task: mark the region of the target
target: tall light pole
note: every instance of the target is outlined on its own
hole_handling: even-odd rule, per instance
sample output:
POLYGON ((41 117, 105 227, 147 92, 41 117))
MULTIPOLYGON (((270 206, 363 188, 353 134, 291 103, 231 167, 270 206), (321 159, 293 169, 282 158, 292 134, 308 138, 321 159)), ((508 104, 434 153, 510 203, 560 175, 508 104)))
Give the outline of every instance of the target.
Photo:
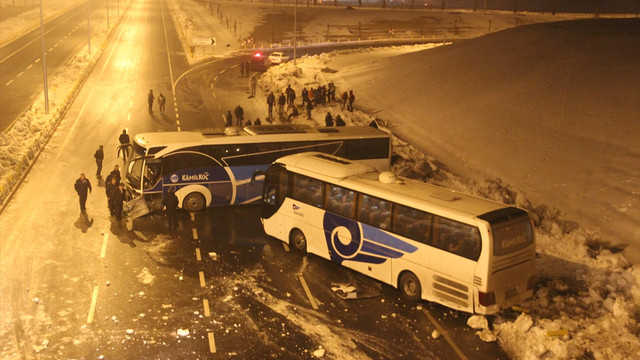
POLYGON ((297 52, 296 54, 297 46, 297 0, 293 0, 295 1, 294 6, 294 30, 293 43, 294 41, 293 50, 293 56, 294 66, 296 66, 296 58, 297 52))
POLYGON ((44 92, 45 114, 49 114, 48 91, 47 75, 45 49, 44 35, 43 14, 42 0, 40 0, 40 9, 41 31, 42 55, 43 74, 44 92))
POLYGON ((109 12, 109 1, 107 0, 107 32, 110 27, 110 21, 109 17, 110 19, 109 12))
POLYGON ((91 44, 90 25, 90 17, 89 0, 87 0, 87 26, 88 44, 88 54, 91 55, 91 44))

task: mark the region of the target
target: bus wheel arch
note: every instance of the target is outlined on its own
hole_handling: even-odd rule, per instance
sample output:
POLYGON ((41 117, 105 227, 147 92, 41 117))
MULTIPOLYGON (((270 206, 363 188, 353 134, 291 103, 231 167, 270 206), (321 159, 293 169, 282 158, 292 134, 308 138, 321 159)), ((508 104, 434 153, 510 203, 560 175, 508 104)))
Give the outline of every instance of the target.
POLYGON ((398 282, 397 287, 400 291, 403 297, 407 300, 415 302, 421 300, 422 287, 418 278, 413 272, 406 270, 401 272, 398 278, 398 282))
POLYGON ((211 204, 211 194, 209 190, 205 186, 201 185, 188 185, 176 191, 176 195, 179 200, 179 204, 181 208, 187 211, 198 211, 202 210, 211 204))
POLYGON ((306 254, 307 252, 307 242, 306 237, 301 229, 295 228, 290 231, 289 237, 289 243, 290 247, 301 253, 306 254))

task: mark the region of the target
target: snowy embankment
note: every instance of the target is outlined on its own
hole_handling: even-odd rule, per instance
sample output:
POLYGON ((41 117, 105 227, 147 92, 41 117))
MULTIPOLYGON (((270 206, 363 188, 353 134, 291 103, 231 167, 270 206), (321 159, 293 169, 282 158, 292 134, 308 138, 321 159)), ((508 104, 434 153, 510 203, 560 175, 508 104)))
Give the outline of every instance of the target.
MULTIPOLYGON (((640 267, 630 265, 622 253, 589 246, 588 240, 593 237, 592 231, 571 221, 564 220, 559 211, 552 207, 536 204, 522 192, 494 178, 479 180, 457 176, 446 170, 435 160, 414 147, 396 138, 394 148, 399 158, 393 170, 403 175, 428 181, 438 185, 524 207, 530 211, 536 224, 537 248, 538 255, 536 287, 534 297, 522 305, 521 313, 508 310, 493 318, 492 326, 477 333, 484 340, 497 339, 508 354, 516 359, 569 358, 621 359, 640 358, 639 322, 640 312, 640 267)), ((350 82, 351 72, 335 64, 347 64, 351 69, 370 68, 368 78, 375 79, 381 73, 371 69, 392 59, 420 51, 425 47, 397 47, 378 50, 357 50, 337 52, 299 59, 295 68, 291 63, 272 68, 261 77, 259 84, 263 94, 273 91, 277 94, 289 84, 295 89, 314 87, 334 81, 340 93, 352 86, 356 89, 364 85, 350 82)), ((332 105, 315 107, 312 124, 322 125, 325 113, 340 114, 348 124, 368 124, 374 117, 363 111, 347 112, 334 102, 332 105)), ((372 93, 396 90, 395 84, 406 79, 368 84, 372 93)), ((397 134, 403 125, 393 119, 378 119, 379 123, 397 134)), ((403 107, 414 106, 415 114, 422 113, 415 104, 400 102, 403 107)), ((303 114, 294 122, 309 123, 303 114)), ((371 105, 360 96, 355 102, 371 105)), ((479 317, 470 317, 470 326, 474 324, 479 317)), ((393 108, 386 108, 388 114, 393 112, 393 108)))
MULTIPOLYGON (((49 90, 49 113, 45 114, 44 92, 40 94, 29 109, 7 130, 0 134, 0 204, 5 201, 45 145, 80 89, 84 81, 89 75, 103 52, 108 40, 109 35, 105 20, 101 23, 91 23, 95 33, 92 38, 92 51, 90 55, 86 46, 73 56, 66 66, 48 78, 49 90)), ((10 29, 21 21, 9 21, 2 24, 2 29, 10 29)), ((57 2, 53 2, 48 9, 49 14, 56 14, 59 8, 57 2)), ((112 23, 110 31, 114 29, 126 11, 122 11, 119 19, 112 23)))

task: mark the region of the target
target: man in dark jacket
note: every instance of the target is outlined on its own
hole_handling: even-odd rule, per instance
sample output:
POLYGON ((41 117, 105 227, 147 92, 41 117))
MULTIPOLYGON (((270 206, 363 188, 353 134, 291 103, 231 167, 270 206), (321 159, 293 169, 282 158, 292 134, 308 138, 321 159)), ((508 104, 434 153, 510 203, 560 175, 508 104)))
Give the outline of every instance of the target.
POLYGON ((179 201, 176 195, 175 196, 174 188, 170 187, 168 190, 166 195, 163 201, 163 207, 166 211, 167 218, 169 227, 170 230, 177 229, 178 225, 176 213, 177 209, 178 209, 179 201))
POLYGON ((125 197, 124 184, 120 183, 113 193, 111 199, 113 206, 114 213, 117 221, 121 221, 122 217, 123 208, 123 204, 125 197))
POLYGON ((115 215, 115 212, 113 200, 115 192, 118 188, 118 184, 115 177, 110 175, 109 174, 107 181, 108 181, 106 185, 106 190, 105 190, 108 202, 108 206, 109 210, 111 216, 115 215))
POLYGON ((96 175, 99 179, 101 177, 102 163, 104 158, 103 145, 100 145, 98 151, 97 149, 95 153, 94 156, 97 166, 97 170, 96 175))
POLYGON ((275 105, 275 96, 272 91, 270 93, 267 98, 268 110, 268 115, 272 120, 273 116, 272 114, 274 103, 275 105))
POLYGON ((236 118, 236 125, 241 127, 244 119, 243 108, 239 105, 234 109, 234 113, 236 118))
POLYGON ((284 112, 284 106, 286 103, 286 98, 284 94, 282 92, 278 99, 278 112, 281 116, 284 112))
POLYGON ((92 188, 89 180, 87 180, 84 173, 80 174, 80 178, 76 180, 74 187, 78 194, 79 198, 80 209, 82 213, 86 213, 86 202, 88 195, 92 190, 92 188))
POLYGON ((128 134, 127 135, 126 130, 125 128, 122 132, 119 137, 119 141, 120 145, 118 148, 117 156, 119 157, 121 151, 123 153, 123 157, 124 159, 128 158, 129 154, 130 138, 128 134))
POLYGON ((111 176, 111 178, 115 178, 116 180, 116 184, 119 184, 121 180, 121 176, 118 165, 115 165, 113 170, 110 172, 109 176, 111 176))

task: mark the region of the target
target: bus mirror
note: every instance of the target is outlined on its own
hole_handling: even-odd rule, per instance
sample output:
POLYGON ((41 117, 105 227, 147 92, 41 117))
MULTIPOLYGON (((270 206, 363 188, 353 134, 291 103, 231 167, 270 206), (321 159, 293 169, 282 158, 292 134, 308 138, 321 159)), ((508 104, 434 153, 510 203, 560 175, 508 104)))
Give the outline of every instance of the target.
POLYGON ((254 185, 255 182, 257 177, 260 176, 264 177, 266 175, 266 171, 264 170, 256 170, 253 174, 251 180, 251 185, 254 185))

